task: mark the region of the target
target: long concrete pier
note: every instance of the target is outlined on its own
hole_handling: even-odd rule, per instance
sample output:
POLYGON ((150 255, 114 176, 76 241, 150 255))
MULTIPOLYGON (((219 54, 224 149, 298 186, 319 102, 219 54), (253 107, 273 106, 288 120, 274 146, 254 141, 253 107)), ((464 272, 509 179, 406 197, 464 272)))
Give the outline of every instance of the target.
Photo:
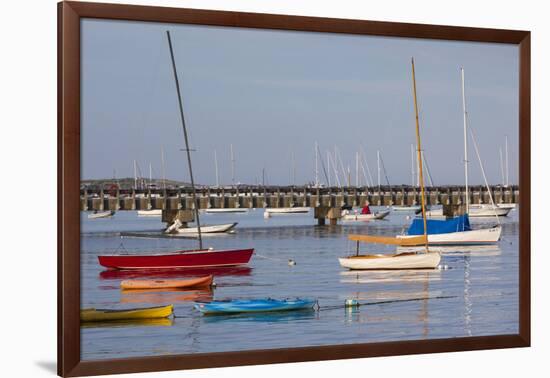
MULTIPOLYGON (((327 188, 283 186, 240 186, 229 188, 206 187, 197 190, 197 205, 200 209, 217 208, 251 208, 311 207, 315 209, 314 215, 322 225, 327 217, 333 224, 339 218, 342 207, 361 206, 367 202, 374 206, 407 206, 420 204, 420 188, 407 186, 397 187, 337 187, 327 188)), ((190 188, 137 190, 133 189, 92 190, 83 188, 80 194, 80 211, 99 211, 106 210, 121 211, 159 209, 163 209, 163 221, 170 222, 176 217, 188 222, 193 220, 192 211, 194 207, 190 188)), ((519 186, 490 186, 490 191, 484 186, 474 186, 469 188, 470 204, 490 204, 490 193, 496 203, 519 203, 519 186)), ((427 205, 458 205, 465 202, 465 188, 461 186, 441 186, 426 188, 427 205)))

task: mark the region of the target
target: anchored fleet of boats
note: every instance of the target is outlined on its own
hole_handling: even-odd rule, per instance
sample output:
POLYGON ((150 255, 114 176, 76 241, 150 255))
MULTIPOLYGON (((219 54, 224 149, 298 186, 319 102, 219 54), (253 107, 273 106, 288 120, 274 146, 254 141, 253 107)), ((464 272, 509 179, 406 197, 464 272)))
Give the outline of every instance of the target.
MULTIPOLYGON (((451 249, 455 246, 496 244, 500 239, 502 231, 499 218, 507 215, 516 205, 496 205, 491 197, 491 205, 470 205, 468 185, 467 115, 464 88, 464 72, 461 68, 464 121, 464 139, 466 196, 463 214, 445 218, 443 209, 429 210, 425 196, 422 149, 417 100, 414 60, 411 61, 414 103, 418 181, 420 188, 420 205, 396 206, 372 213, 368 210, 360 212, 348 208, 341 213, 341 220, 353 222, 381 221, 392 212, 416 212, 405 234, 386 236, 349 234, 348 240, 355 242, 355 254, 337 259, 341 267, 352 270, 436 269, 442 260, 441 252, 435 246, 444 246, 451 249), (360 243, 396 246, 396 253, 386 253, 379 251, 360 254, 360 243), (496 225, 474 229, 470 224, 469 217, 495 217, 496 225)), ((197 276, 192 269, 210 268, 223 269, 248 265, 254 253, 254 247, 223 249, 203 248, 203 234, 222 234, 234 231, 237 222, 223 224, 201 225, 198 206, 193 206, 196 226, 187 228, 177 219, 163 233, 187 236, 197 239, 198 245, 196 249, 177 250, 166 252, 103 254, 98 256, 98 263, 109 271, 130 271, 134 273, 120 283, 120 288, 125 291, 136 292, 143 290, 209 290, 208 301, 198 301, 194 306, 203 315, 215 315, 280 311, 313 310, 318 302, 313 298, 276 299, 262 298, 210 300, 214 286, 213 274, 197 276), (176 276, 174 279, 140 279, 140 273, 144 276, 157 271, 176 276)), ((169 318, 173 313, 173 305, 125 309, 82 309, 80 315, 82 322, 130 321, 135 320, 169 318)), ((174 54, 169 32, 167 32, 168 41, 176 88, 192 192, 193 203, 198 204, 195 188, 189 144, 174 54)), ((288 207, 284 208, 265 208, 263 216, 303 214, 310 211, 310 207, 288 207)), ((204 209, 207 214, 247 213, 249 209, 236 208, 204 209)), ((162 209, 138 210, 138 216, 157 217, 162 216, 162 209)), ((112 217, 115 213, 111 211, 89 213, 88 218, 93 219, 112 217)), ((215 154, 217 184, 217 158, 215 154)), ((413 183, 415 178, 413 165, 413 183)))

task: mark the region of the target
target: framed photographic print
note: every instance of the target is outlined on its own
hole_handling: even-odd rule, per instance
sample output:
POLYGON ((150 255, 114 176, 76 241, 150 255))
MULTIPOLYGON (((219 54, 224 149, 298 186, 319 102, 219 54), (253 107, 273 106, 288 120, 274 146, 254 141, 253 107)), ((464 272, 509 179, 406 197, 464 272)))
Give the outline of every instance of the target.
POLYGON ((58 92, 59 120, 58 374, 73 376, 321 360, 530 346, 530 32, 518 31, 109 4, 59 2, 58 92))

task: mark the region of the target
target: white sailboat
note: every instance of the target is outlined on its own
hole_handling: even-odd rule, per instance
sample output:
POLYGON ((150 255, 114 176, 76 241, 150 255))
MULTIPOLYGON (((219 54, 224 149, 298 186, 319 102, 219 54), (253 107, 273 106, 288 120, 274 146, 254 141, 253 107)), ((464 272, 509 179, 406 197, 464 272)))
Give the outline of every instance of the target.
MULTIPOLYGON (((432 220, 433 228, 442 227, 446 230, 436 233, 432 233, 428 235, 428 243, 432 245, 472 245, 497 243, 500 239, 502 229, 498 217, 498 209, 494 204, 491 192, 488 190, 492 205, 490 209, 499 224, 493 227, 473 230, 469 227, 468 215, 456 218, 448 222, 444 221, 432 220), (452 231, 447 231, 447 229, 455 227, 452 231)), ((461 67, 462 98, 463 102, 464 166, 465 180, 465 196, 466 214, 470 214, 472 210, 474 214, 483 214, 486 209, 471 207, 469 200, 468 171, 468 156, 467 133, 468 129, 464 82, 464 71, 461 67)), ((443 216, 443 210, 434 210, 427 213, 432 217, 436 217, 443 216)), ((485 174, 475 139, 473 138, 475 150, 478 157, 484 178, 485 174)), ((416 232, 408 235, 401 235, 397 237, 405 242, 417 235, 416 232)), ((501 210, 506 211, 506 209, 501 210)))
POLYGON ((425 206, 424 183, 422 168, 422 161, 420 158, 421 149, 420 132, 418 116, 418 109, 416 95, 416 87, 414 67, 414 60, 412 60, 412 71, 414 99, 416 120, 417 152, 419 159, 418 159, 421 194, 421 206, 424 225, 424 235, 415 237, 405 241, 390 237, 382 237, 366 235, 349 235, 350 240, 356 241, 357 245, 356 250, 356 255, 343 258, 339 258, 339 262, 342 267, 354 270, 366 270, 381 269, 385 270, 404 269, 434 269, 439 265, 441 258, 440 253, 430 251, 428 245, 428 239, 426 221, 425 206), (392 254, 375 254, 359 255, 359 242, 390 244, 401 245, 416 245, 420 243, 424 244, 425 250, 419 253, 415 252, 408 252, 392 254))

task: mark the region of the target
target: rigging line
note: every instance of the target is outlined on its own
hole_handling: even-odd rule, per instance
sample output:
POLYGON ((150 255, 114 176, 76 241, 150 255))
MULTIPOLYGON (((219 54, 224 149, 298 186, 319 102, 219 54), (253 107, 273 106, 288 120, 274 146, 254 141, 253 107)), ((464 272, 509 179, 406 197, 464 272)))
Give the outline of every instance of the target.
POLYGON ((347 180, 346 175, 346 170, 344 167, 340 152, 338 151, 340 150, 335 147, 335 159, 337 163, 339 162, 342 173, 344 176, 344 182, 348 181, 347 183, 348 185, 346 186, 350 186, 349 180, 347 180))
POLYGON ((389 181, 389 180, 385 166, 384 161, 380 152, 380 159, 382 167, 386 181, 386 182, 389 187, 390 193, 392 190, 391 185, 389 181))
POLYGON ((425 154, 425 152, 424 150, 422 154, 423 156, 423 161, 426 167, 426 169, 428 177, 430 184, 432 187, 434 186, 430 170, 425 154))
POLYGON ((326 168, 325 167, 324 160, 320 152, 318 144, 316 147, 316 152, 318 155, 318 157, 322 167, 326 182, 327 182, 327 186, 329 186, 329 181, 326 168))
POLYGON ((458 296, 436 296, 434 297, 422 297, 403 299, 397 299, 380 301, 370 302, 360 302, 353 306, 340 305, 326 306, 319 306, 319 311, 324 310, 328 310, 346 308, 350 308, 363 306, 376 305, 398 303, 409 302, 426 300, 439 299, 449 299, 458 298, 458 296))
POLYGON ((364 161, 367 171, 369 178, 369 186, 372 187, 374 186, 374 182, 368 162, 366 158, 366 155, 363 149, 363 147, 360 143, 360 151, 363 162, 364 161))
POLYGON ((340 188, 341 186, 335 161, 333 159, 332 155, 330 151, 328 151, 328 156, 334 172, 338 187, 340 188))
POLYGON ((475 136, 473 129, 470 125, 469 118, 468 120, 468 129, 470 132, 471 137, 474 145, 474 149, 478 158, 483 177, 489 194, 492 206, 493 211, 497 221, 498 225, 501 225, 500 220, 496 212, 496 207, 488 182, 480 155, 477 142, 475 136))

